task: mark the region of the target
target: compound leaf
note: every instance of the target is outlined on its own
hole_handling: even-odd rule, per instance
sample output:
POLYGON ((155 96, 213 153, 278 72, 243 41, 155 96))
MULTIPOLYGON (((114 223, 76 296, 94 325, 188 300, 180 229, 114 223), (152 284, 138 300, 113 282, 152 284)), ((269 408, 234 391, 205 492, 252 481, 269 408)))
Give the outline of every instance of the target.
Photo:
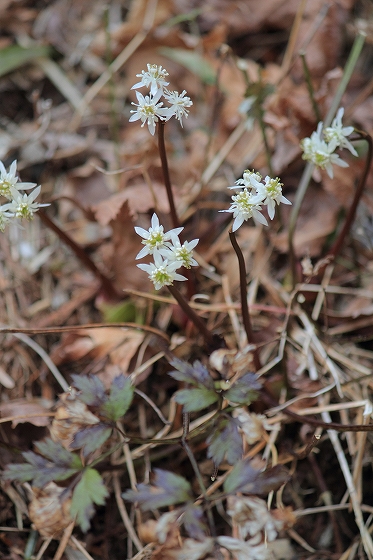
POLYGON ((232 470, 228 475, 224 483, 224 492, 230 494, 238 492, 241 492, 243 488, 249 484, 255 482, 259 474, 259 471, 251 467, 250 460, 244 459, 237 462, 237 463, 232 470))
POLYGON ((74 386, 82 392, 79 396, 79 399, 89 406, 100 406, 106 401, 108 397, 105 393, 105 388, 102 382, 98 377, 93 375, 87 376, 76 375, 72 375, 74 386))
POLYGON ((234 419, 227 417, 221 417, 214 426, 213 433, 207 438, 208 452, 208 457, 213 459, 216 464, 220 464, 224 459, 224 456, 229 464, 234 464, 242 458, 243 450, 242 438, 238 430, 238 427, 234 419))
POLYGON ((49 439, 44 442, 38 442, 36 445, 40 452, 45 449, 49 457, 53 447, 56 451, 55 458, 51 461, 31 451, 22 453, 27 463, 23 464, 11 464, 7 466, 4 472, 4 478, 11 480, 26 481, 33 481, 33 485, 37 487, 42 487, 51 481, 64 480, 81 470, 82 466, 80 459, 77 455, 66 450, 59 444, 49 439))
POLYGON ((175 379, 185 382, 192 385, 202 385, 207 388, 213 390, 214 388, 214 382, 209 372, 201 362, 197 361, 193 362, 193 366, 186 362, 179 359, 175 359, 169 363, 177 369, 170 372, 169 371, 169 375, 175 379))
POLYGON ((188 505, 184 513, 182 520, 185 529, 191 538, 198 540, 203 541, 208 533, 208 529, 206 523, 204 519, 204 514, 202 508, 193 504, 192 505, 188 505))
POLYGON ((224 393, 224 397, 228 400, 234 403, 241 404, 249 404, 258 398, 258 391, 262 388, 258 380, 257 375, 253 373, 248 373, 239 379, 224 393))
POLYGON ((101 414, 111 421, 115 422, 126 413, 132 401, 134 392, 134 388, 129 377, 125 377, 124 375, 119 375, 114 380, 112 384, 110 394, 105 403, 101 406, 100 410, 101 414))
POLYGON ((109 494, 98 471, 92 468, 87 468, 83 473, 82 477, 75 489, 73 493, 71 508, 71 515, 76 516, 77 522, 80 526, 85 533, 89 528, 90 524, 90 519, 94 513, 94 504, 101 505, 105 504, 105 499, 109 494))
POLYGON ((171 472, 159 469, 155 469, 156 475, 154 481, 154 485, 138 484, 138 491, 129 490, 123 494, 123 498, 132 502, 138 502, 142 510, 152 510, 184 502, 188 502, 192 500, 192 494, 191 487, 188 481, 184 478, 171 472))
POLYGON ((108 439, 112 432, 112 428, 102 423, 93 426, 89 426, 79 431, 75 436, 71 446, 72 449, 78 449, 82 448, 85 457, 102 446, 104 442, 108 439))
POLYGON ((176 402, 180 404, 184 405, 184 412, 192 412, 201 410, 218 401, 220 396, 214 391, 206 388, 206 387, 201 386, 196 388, 183 389, 176 392, 175 397, 176 402))

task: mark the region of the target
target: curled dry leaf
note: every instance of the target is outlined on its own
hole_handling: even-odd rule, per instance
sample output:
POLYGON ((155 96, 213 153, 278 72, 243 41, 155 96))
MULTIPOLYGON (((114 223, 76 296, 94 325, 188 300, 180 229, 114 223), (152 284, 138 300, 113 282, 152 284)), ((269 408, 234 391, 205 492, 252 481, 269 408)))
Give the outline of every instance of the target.
POLYGON ((71 500, 68 490, 57 486, 53 481, 46 485, 44 489, 32 488, 33 496, 29 506, 29 516, 35 528, 42 536, 47 537, 55 536, 62 532, 71 522, 70 509, 71 500))
POLYGON ((70 446, 76 434, 85 427, 99 423, 99 419, 89 411, 85 403, 77 398, 77 391, 72 388, 69 392, 63 393, 60 397, 60 402, 57 408, 56 414, 50 429, 50 433, 53 440, 61 443, 66 449, 70 449, 70 446))
POLYGON ((47 399, 36 397, 30 400, 28 399, 17 399, 7 402, 1 403, 0 408, 0 415, 2 418, 9 417, 14 418, 12 421, 12 427, 15 428, 18 424, 28 422, 38 427, 47 426, 50 422, 50 417, 45 414, 53 407, 53 402, 47 399), (36 415, 40 412, 40 416, 36 415))

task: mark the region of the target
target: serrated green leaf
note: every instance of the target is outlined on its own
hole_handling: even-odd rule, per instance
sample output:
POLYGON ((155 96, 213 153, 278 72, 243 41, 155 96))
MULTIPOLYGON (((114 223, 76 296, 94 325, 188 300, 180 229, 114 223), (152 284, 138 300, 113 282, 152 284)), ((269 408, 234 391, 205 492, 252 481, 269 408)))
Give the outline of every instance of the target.
POLYGON ((0 77, 12 71, 17 69, 35 59, 39 57, 48 57, 51 52, 51 47, 44 45, 36 45, 25 48, 19 45, 11 45, 0 50, 0 77))
POLYGON ((216 72, 210 64, 200 54, 195 51, 166 47, 158 48, 159 53, 183 66, 198 77, 203 82, 210 85, 216 84, 216 72))
POLYGON ((103 505, 109 494, 98 471, 92 468, 87 468, 84 472, 81 479, 77 485, 73 493, 71 508, 71 515, 76 516, 77 522, 84 533, 90 528, 90 520, 94 512, 94 504, 99 505, 103 505))
POLYGON ((123 498, 132 502, 138 502, 142 510, 152 510, 184 502, 190 502, 192 499, 192 494, 191 487, 188 481, 183 477, 170 472, 159 469, 155 469, 156 474, 153 486, 144 484, 138 485, 138 491, 129 490, 123 494, 123 498))
POLYGON ((176 402, 180 404, 184 405, 184 412, 192 412, 201 410, 218 401, 219 400, 219 396, 216 392, 201 386, 202 387, 195 388, 183 389, 176 392, 175 397, 176 402))
POLYGON ((105 388, 101 380, 97 376, 93 375, 88 376, 78 375, 72 375, 73 383, 75 387, 81 391, 81 394, 79 395, 79 399, 89 406, 101 406, 108 398, 105 392, 105 388))
POLYGON ((243 450, 242 438, 238 431, 238 427, 234 419, 227 417, 222 417, 214 424, 213 433, 207 438, 208 452, 208 457, 213 459, 218 466, 225 458, 228 463, 232 465, 234 464, 242 458, 243 450))
POLYGON ((124 375, 120 375, 115 378, 112 384, 109 398, 100 408, 100 413, 108 419, 115 422, 126 413, 132 401, 134 392, 134 388, 129 377, 125 377, 124 375))
POLYGON ((242 377, 235 382, 228 390, 224 392, 224 397, 231 402, 238 404, 249 404, 257 399, 258 395, 258 391, 261 389, 261 385, 258 381, 257 375, 253 373, 247 373, 242 377))

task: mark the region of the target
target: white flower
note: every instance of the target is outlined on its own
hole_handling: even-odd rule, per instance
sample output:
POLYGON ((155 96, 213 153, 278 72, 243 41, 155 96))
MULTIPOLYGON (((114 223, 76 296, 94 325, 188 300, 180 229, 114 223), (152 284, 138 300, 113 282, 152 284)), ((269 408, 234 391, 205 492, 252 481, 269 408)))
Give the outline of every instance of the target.
POLYGON ((257 97, 253 95, 252 96, 246 97, 244 99, 241 103, 238 108, 238 112, 246 117, 246 128, 247 130, 251 130, 253 126, 254 120, 254 116, 250 115, 250 112, 253 106, 257 99, 257 97))
POLYGON ((350 135, 354 130, 354 126, 344 127, 343 128, 342 119, 344 112, 344 108, 340 108, 338 111, 336 116, 333 121, 331 127, 324 128, 324 136, 326 141, 330 142, 334 139, 337 143, 337 147, 343 148, 347 148, 357 158, 358 154, 353 146, 350 142, 346 137, 350 135))
POLYGON ((242 191, 231 197, 233 202, 228 210, 222 210, 219 212, 228 212, 233 213, 234 220, 232 230, 234 232, 241 226, 243 222, 253 217, 255 220, 264 225, 268 225, 266 218, 261 213, 261 208, 260 204, 264 197, 260 194, 254 194, 245 187, 242 191))
POLYGON ((150 279, 153 283, 156 290, 160 290, 163 286, 172 285, 175 280, 182 281, 187 280, 187 278, 175 272, 181 266, 179 261, 174 261, 169 263, 167 259, 163 260, 161 255, 156 251, 154 254, 154 263, 146 264, 138 264, 137 267, 148 273, 150 279))
POLYGON ((155 64, 147 64, 147 71, 142 70, 141 74, 137 74, 136 77, 140 77, 142 80, 130 88, 133 89, 137 89, 144 86, 150 88, 150 92, 152 96, 155 96, 159 90, 163 93, 163 88, 170 84, 164 79, 170 74, 164 69, 162 69, 162 66, 158 66, 155 64))
POLYGON ((246 169, 243 174, 243 177, 237 180, 236 183, 237 186, 227 187, 230 189, 235 189, 240 188, 243 186, 247 188, 252 189, 256 191, 261 188, 262 184, 261 183, 262 177, 260 173, 246 169))
POLYGON ((135 232, 144 239, 142 243, 146 246, 137 254, 136 259, 140 259, 147 255, 151 255, 156 251, 162 248, 166 247, 165 243, 170 240, 172 235, 178 236, 184 228, 182 227, 173 229, 166 233, 165 234, 163 226, 159 224, 158 216, 154 213, 151 220, 151 226, 148 231, 140 227, 135 227, 135 232))
POLYGON ((10 189, 13 188, 25 190, 35 187, 37 185, 34 183, 25 183, 19 182, 19 179, 16 174, 17 172, 17 162, 18 161, 14 160, 11 165, 8 173, 4 165, 0 160, 0 195, 1 195, 9 199, 11 198, 11 194, 10 189))
POLYGON ((7 224, 14 215, 14 214, 8 211, 9 209, 10 204, 8 202, 7 204, 0 206, 0 231, 3 233, 7 224))
POLYGON ((192 256, 194 249, 198 243, 199 239, 195 239, 189 242, 185 241, 182 245, 177 235, 171 230, 171 239, 172 245, 168 247, 159 249, 161 255, 167 258, 169 262, 175 261, 179 261, 180 265, 185 267, 185 268, 189 269, 193 266, 198 266, 197 262, 192 256))
POLYGON ((10 189, 11 195, 13 199, 8 205, 8 210, 12 213, 18 218, 25 218, 29 220, 33 218, 34 213, 41 207, 49 206, 49 204, 40 204, 35 201, 41 190, 41 186, 37 186, 29 195, 25 194, 21 194, 16 188, 12 187, 10 189))
POLYGON ((322 169, 326 170, 330 178, 333 178, 333 164, 343 167, 348 167, 347 163, 341 159, 334 152, 337 146, 337 140, 334 138, 328 143, 324 140, 321 137, 323 123, 320 121, 316 132, 313 132, 310 138, 304 138, 301 142, 301 146, 304 152, 302 158, 313 163, 322 169))
POLYGON ((185 95, 187 90, 183 90, 181 94, 176 91, 170 91, 165 88, 164 98, 170 103, 172 111, 176 118, 180 123, 183 127, 182 120, 182 116, 188 117, 189 111, 186 109, 194 104, 189 97, 185 95))
POLYGON ((263 194, 263 204, 267 206, 268 210, 268 214, 271 220, 273 219, 275 213, 275 209, 276 203, 278 206, 281 202, 288 205, 292 204, 289 200, 282 195, 282 188, 283 184, 281 183, 279 178, 273 179, 266 175, 264 185, 261 184, 259 192, 263 194))
POLYGON ((151 134, 154 135, 155 131, 155 125, 159 120, 166 120, 172 116, 173 112, 169 109, 162 108, 163 102, 158 103, 159 100, 162 94, 162 90, 159 90, 154 97, 150 96, 143 96, 140 92, 136 92, 138 104, 132 102, 132 105, 136 106, 138 109, 129 111, 134 114, 130 117, 129 122, 133 122, 139 120, 142 122, 142 128, 147 123, 151 134))

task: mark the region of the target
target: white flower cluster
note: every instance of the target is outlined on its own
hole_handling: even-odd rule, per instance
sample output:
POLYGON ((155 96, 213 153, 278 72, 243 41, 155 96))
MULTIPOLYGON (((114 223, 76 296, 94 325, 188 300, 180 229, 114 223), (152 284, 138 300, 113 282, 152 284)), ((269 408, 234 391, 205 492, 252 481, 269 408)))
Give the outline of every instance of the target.
POLYGON ((347 137, 355 130, 352 126, 344 127, 342 123, 342 119, 344 112, 344 108, 340 108, 330 127, 323 128, 323 122, 318 123, 317 131, 312 133, 311 137, 304 138, 301 142, 301 147, 304 152, 302 158, 307 161, 311 162, 322 169, 326 170, 330 178, 333 178, 333 164, 337 165, 341 167, 348 167, 348 163, 341 159, 335 152, 336 149, 341 149, 346 148, 355 156, 359 156, 347 137))
POLYGON ((228 187, 230 189, 241 189, 239 192, 231 197, 233 202, 228 210, 222 210, 219 212, 228 212, 233 214, 234 220, 232 230, 234 232, 246 221, 251 218, 264 225, 269 225, 266 219, 262 214, 262 205, 267 206, 269 218, 274 219, 276 203, 292 204, 291 202, 282 195, 282 184, 279 178, 272 179, 268 176, 265 177, 264 182, 262 182, 262 176, 257 172, 246 170, 242 178, 236 181, 236 186, 228 187))
POLYGON ((17 173, 17 162, 16 160, 11 164, 8 173, 4 165, 0 160, 0 195, 11 202, 0 205, 0 231, 4 231, 7 224, 12 218, 24 218, 28 220, 33 219, 34 213, 41 207, 47 206, 50 204, 40 204, 34 201, 40 193, 41 187, 33 183, 20 182, 17 173), (19 191, 30 189, 35 189, 28 195, 19 191))
POLYGON ((155 125, 159 120, 166 121, 175 116, 182 126, 182 117, 187 118, 189 112, 188 109, 193 103, 189 97, 185 95, 186 89, 180 94, 176 91, 170 91, 165 87, 170 84, 165 80, 169 73, 160 66, 153 64, 147 64, 147 71, 142 70, 141 74, 136 75, 142 79, 130 89, 138 89, 142 87, 150 88, 149 95, 143 96, 140 92, 136 92, 137 99, 138 103, 131 103, 138 108, 131 111, 132 115, 129 120, 131 122, 141 120, 143 127, 146 123, 152 136, 155 132, 155 125), (170 107, 163 107, 163 101, 160 101, 162 97, 169 103, 170 107))
POLYGON ((136 233, 143 238, 144 248, 137 254, 136 259, 142 258, 148 255, 152 255, 154 259, 154 263, 136 265, 141 269, 148 273, 150 279, 153 283, 156 290, 168 285, 172 285, 175 280, 183 281, 187 278, 175 272, 182 266, 188 269, 198 265, 197 261, 192 257, 193 251, 199 240, 195 239, 189 242, 187 241, 182 244, 179 239, 179 235, 184 228, 176 228, 164 233, 164 228, 159 222, 158 216, 154 213, 151 220, 151 226, 148 231, 140 227, 135 227, 136 233))

